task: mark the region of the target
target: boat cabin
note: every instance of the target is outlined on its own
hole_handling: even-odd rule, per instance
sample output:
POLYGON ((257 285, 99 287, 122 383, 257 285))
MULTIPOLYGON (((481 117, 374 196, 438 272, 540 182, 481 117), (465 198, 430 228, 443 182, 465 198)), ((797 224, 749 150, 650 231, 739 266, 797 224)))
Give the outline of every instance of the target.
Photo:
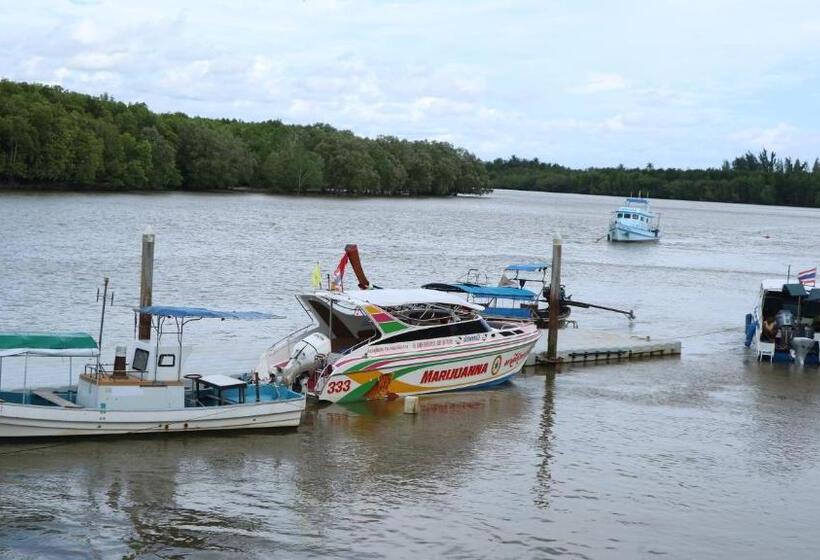
POLYGON ((759 301, 753 313, 747 319, 747 346, 754 346, 758 352, 758 359, 767 358, 773 361, 792 361, 794 357, 793 352, 796 348, 795 339, 802 339, 809 344, 806 363, 817 363, 817 342, 820 340, 820 289, 799 284, 785 283, 780 280, 766 280, 761 285, 759 301))
POLYGON ((256 371, 262 376, 280 376, 288 384, 296 383, 331 364, 343 356, 365 346, 376 351, 390 344, 404 342, 413 344, 432 339, 490 332, 492 328, 479 313, 483 308, 457 295, 428 289, 374 289, 342 292, 321 291, 296 297, 312 320, 310 325, 277 342, 261 356, 256 371))
POLYGON ((326 333, 330 340, 330 351, 343 353, 366 342, 388 343, 406 339, 408 335, 404 331, 425 329, 446 326, 446 328, 428 332, 430 338, 437 336, 453 336, 440 334, 445 330, 449 333, 464 334, 477 327, 464 327, 464 323, 482 320, 477 312, 482 308, 457 296, 426 289, 378 289, 341 292, 319 292, 299 297, 300 302, 315 322, 319 332, 326 333))

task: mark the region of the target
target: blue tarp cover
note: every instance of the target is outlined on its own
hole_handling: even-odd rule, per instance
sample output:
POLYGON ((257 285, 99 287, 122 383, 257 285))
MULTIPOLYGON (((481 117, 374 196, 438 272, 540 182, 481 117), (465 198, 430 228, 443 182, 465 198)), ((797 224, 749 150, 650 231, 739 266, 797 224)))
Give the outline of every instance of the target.
POLYGON ((507 266, 505 270, 518 271, 532 272, 539 271, 549 268, 550 265, 547 263, 532 263, 528 264, 512 264, 507 266))
POLYGON ((469 294, 475 297, 496 298, 519 300, 533 300, 537 296, 534 292, 524 289, 512 287, 482 286, 474 284, 462 283, 447 284, 439 283, 434 283, 423 286, 424 288, 442 291, 460 292, 469 294))
POLYGON ((481 314, 485 316, 489 316, 526 319, 532 317, 532 313, 530 309, 524 308, 510 308, 488 307, 481 314))
POLYGON ((161 306, 156 305, 139 308, 135 308, 135 311, 156 316, 182 318, 206 318, 233 319, 254 320, 279 318, 278 316, 268 313, 252 311, 221 311, 197 307, 161 306))

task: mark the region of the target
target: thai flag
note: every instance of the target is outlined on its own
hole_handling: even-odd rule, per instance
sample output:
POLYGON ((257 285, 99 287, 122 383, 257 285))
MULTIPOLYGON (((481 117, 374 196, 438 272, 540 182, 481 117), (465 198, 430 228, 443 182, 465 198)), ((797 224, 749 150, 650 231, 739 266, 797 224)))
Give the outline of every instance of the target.
POLYGON ((809 286, 815 286, 817 269, 815 266, 814 268, 799 272, 797 276, 798 279, 801 284, 809 286))

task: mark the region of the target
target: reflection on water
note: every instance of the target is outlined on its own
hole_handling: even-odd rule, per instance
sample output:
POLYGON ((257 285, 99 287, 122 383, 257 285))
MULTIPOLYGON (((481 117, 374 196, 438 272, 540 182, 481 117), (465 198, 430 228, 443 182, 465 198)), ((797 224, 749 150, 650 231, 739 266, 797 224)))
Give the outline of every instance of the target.
POLYGON ((553 456, 552 447, 554 416, 554 397, 555 371, 546 371, 545 376, 545 386, 543 400, 543 408, 539 424, 539 430, 537 450, 537 455, 540 459, 540 464, 536 472, 536 483, 533 489, 533 501, 537 506, 545 509, 549 508, 549 501, 551 484, 550 465, 553 456))
MULTIPOLYGON (((107 321, 105 355, 133 332, 130 305, 136 300, 140 233, 149 222, 157 231, 156 302, 275 311, 287 319, 265 323, 203 322, 191 327, 192 368, 221 374, 247 370, 270 342, 306 322, 292 295, 305 288, 317 260, 329 270, 347 242, 358 242, 368 274, 378 285, 399 286, 454 279, 473 266, 495 273, 510 262, 546 259, 552 231, 559 229, 565 238, 565 281, 576 299, 635 309, 638 319, 630 325, 622 317, 581 310, 573 313, 583 327, 621 329, 656 338, 682 337, 681 358, 529 372, 499 389, 422 398, 420 415, 404 415, 401 401, 309 408, 299 430, 0 445, 0 557, 108 558, 257 557, 633 558, 662 555, 673 558, 814 558, 820 546, 815 520, 820 516, 820 378, 816 371, 756 363, 743 349, 743 317, 752 305, 761 276, 778 276, 786 265, 812 261, 790 235, 799 230, 808 239, 820 237, 819 211, 661 201, 655 207, 664 213, 665 238, 659 245, 634 247, 597 243, 617 198, 501 192, 484 199, 357 201, 254 196, 0 195, 0 330, 95 330, 98 310, 93 301, 100 275, 108 274, 118 295, 107 321), (117 220, 86 220, 88 215, 117 216, 117 220)), ((31 372, 44 385, 65 383, 69 364, 58 359, 54 370, 34 359, 31 372)), ((3 363, 3 388, 20 384, 21 365, 10 360, 3 363)))

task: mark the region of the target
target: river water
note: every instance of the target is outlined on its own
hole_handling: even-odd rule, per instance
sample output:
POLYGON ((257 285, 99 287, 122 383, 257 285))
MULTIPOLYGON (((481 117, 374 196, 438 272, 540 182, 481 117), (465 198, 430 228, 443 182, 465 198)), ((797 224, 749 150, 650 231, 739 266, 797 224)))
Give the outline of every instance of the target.
MULTIPOLYGON (((820 380, 817 370, 759 364, 743 349, 743 317, 753 307, 761 278, 784 276, 787 264, 808 268, 818 263, 819 210, 657 200, 666 236, 660 244, 643 246, 612 245, 600 240, 616 198, 499 191, 485 198, 351 200, 243 195, 0 194, 0 330, 98 330, 99 308, 94 296, 103 276, 110 276, 115 305, 107 317, 103 348, 110 361, 115 343, 131 339, 138 288, 140 234, 149 224, 157 234, 154 302, 271 311, 285 318, 261 322, 201 321, 185 330, 195 349, 190 369, 227 374, 249 370, 264 347, 307 321, 292 295, 308 287, 311 269, 318 262, 330 273, 346 243, 358 243, 366 271, 376 285, 400 287, 456 278, 472 266, 486 271, 494 281, 506 263, 549 258, 554 231, 564 236, 564 280, 575 299, 635 309, 635 323, 613 314, 575 310, 580 326, 683 339, 681 358, 562 368, 557 374, 533 369, 499 389, 423 398, 420 416, 403 415, 400 402, 309 408, 298 431, 95 440, 0 445, 0 558, 446 557, 451 558, 817 558, 820 549, 820 380)), ((31 359, 28 371, 38 385, 62 384, 82 366, 62 359, 31 359)), ((2 388, 22 385, 20 359, 4 359, 2 388)))

